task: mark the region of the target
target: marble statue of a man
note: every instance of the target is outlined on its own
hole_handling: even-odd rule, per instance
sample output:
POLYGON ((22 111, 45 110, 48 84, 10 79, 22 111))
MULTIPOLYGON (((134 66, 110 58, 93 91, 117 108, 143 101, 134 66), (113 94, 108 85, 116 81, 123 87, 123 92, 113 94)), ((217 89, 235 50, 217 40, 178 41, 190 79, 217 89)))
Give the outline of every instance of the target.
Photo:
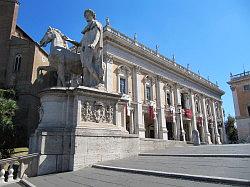
POLYGON ((103 60, 103 31, 101 23, 96 20, 96 15, 93 10, 88 9, 84 11, 84 16, 88 24, 87 25, 83 30, 82 33, 84 35, 81 41, 81 49, 80 53, 81 57, 81 61, 83 65, 83 69, 84 83, 82 83, 86 86, 93 87, 98 87, 103 86, 104 81, 103 80, 104 73, 103 60))

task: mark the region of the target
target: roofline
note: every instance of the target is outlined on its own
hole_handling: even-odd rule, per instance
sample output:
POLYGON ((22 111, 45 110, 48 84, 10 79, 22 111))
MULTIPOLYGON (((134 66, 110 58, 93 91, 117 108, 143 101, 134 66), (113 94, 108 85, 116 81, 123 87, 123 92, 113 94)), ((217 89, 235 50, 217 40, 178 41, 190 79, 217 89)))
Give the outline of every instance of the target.
POLYGON ((37 43, 39 42, 34 41, 34 39, 29 36, 20 26, 16 25, 17 28, 21 30, 21 32, 22 32, 36 45, 44 54, 44 55, 48 56, 48 53, 37 43))
POLYGON ((181 72, 184 76, 184 72, 189 74, 188 75, 190 76, 191 80, 194 80, 200 83, 206 87, 215 91, 215 92, 220 94, 224 96, 225 92, 219 88, 219 86, 206 79, 190 70, 186 68, 172 60, 158 53, 158 51, 153 50, 145 45, 140 43, 136 40, 133 39, 118 31, 114 29, 109 26, 105 26, 104 28, 104 32, 106 31, 117 36, 126 42, 128 42, 130 45, 127 45, 131 47, 131 43, 132 45, 133 43, 133 48, 138 48, 141 50, 143 50, 145 55, 149 56, 150 55, 153 59, 158 58, 159 61, 163 61, 167 62, 168 65, 171 66, 174 71, 181 72))

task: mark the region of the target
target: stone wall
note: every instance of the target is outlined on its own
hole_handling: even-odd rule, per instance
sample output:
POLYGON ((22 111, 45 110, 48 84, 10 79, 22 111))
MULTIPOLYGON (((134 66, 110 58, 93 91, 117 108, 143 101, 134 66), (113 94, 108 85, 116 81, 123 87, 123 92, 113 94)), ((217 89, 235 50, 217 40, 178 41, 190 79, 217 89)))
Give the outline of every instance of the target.
POLYGON ((239 119, 235 119, 237 120, 236 124, 237 122, 238 137, 240 142, 241 141, 250 143, 250 118, 241 118, 239 119))
POLYGON ((88 137, 76 136, 75 139, 75 149, 74 166, 73 170, 75 170, 88 166, 92 165, 92 164, 105 161, 110 160, 120 159, 135 156, 137 156, 139 152, 139 140, 138 136, 128 135, 126 136, 96 136, 88 137))
POLYGON ((182 141, 170 140, 167 141, 162 139, 154 139, 140 138, 140 142, 139 140, 140 146, 140 152, 145 152, 149 151, 156 150, 166 149, 167 147, 180 146, 187 146, 187 143, 182 141))

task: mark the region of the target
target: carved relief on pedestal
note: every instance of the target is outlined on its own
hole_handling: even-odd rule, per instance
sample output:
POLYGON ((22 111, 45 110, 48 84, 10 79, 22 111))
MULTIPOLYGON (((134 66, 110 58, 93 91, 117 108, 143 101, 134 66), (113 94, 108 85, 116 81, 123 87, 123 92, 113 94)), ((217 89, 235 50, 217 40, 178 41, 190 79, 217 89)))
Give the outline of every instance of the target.
POLYGON ((103 123, 113 123, 114 114, 113 111, 113 106, 106 104, 102 102, 98 101, 91 102, 85 101, 83 105, 82 106, 82 121, 88 122, 103 123))
POLYGON ((106 115, 106 119, 108 123, 112 123, 113 121, 113 108, 109 105, 108 107, 107 105, 106 115))
POLYGON ((85 103, 82 108, 82 117, 84 121, 91 121, 92 119, 91 120, 92 116, 92 108, 89 103, 90 102, 85 102, 85 103))

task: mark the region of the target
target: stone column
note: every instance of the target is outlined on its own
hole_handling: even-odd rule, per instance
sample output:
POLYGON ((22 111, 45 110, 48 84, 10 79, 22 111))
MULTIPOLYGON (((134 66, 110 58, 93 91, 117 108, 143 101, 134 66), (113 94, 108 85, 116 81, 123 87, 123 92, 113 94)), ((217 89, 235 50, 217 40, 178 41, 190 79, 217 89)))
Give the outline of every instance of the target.
MULTIPOLYGON (((201 124, 201 136, 200 134, 201 138, 201 142, 205 142, 205 133, 204 122, 202 119, 201 124)), ((202 112, 202 103, 201 105, 202 101, 200 97, 199 98, 199 113, 201 116, 202 112)))
POLYGON ((154 138, 157 139, 159 138, 159 134, 158 121, 158 114, 155 113, 154 116, 154 138))
POLYGON ((162 77, 158 77, 157 79, 156 88, 157 100, 156 98, 157 104, 156 102, 157 106, 159 119, 158 124, 159 122, 159 134, 158 138, 166 140, 168 140, 168 132, 166 127, 166 123, 165 110, 164 103, 162 102, 164 99, 164 93, 163 89, 164 85, 162 81, 162 77))
POLYGON ((130 112, 130 134, 134 134, 134 112, 132 109, 130 112))
POLYGON ((182 138, 182 141, 186 141, 185 136, 185 132, 183 126, 183 119, 182 114, 181 101, 180 88, 179 90, 178 85, 175 85, 175 89, 174 93, 176 102, 176 105, 175 106, 177 115, 176 116, 177 132, 177 137, 178 139, 176 140, 181 140, 182 138))
POLYGON ((215 139, 217 144, 221 144, 220 137, 218 130, 217 115, 216 110, 215 103, 216 102, 212 101, 212 110, 214 119, 215 131, 215 139))
MULTIPOLYGON (((197 128, 196 114, 196 110, 195 107, 196 109, 195 102, 195 94, 191 91, 190 90, 191 100, 191 108, 192 112, 193 116, 192 114, 192 120, 191 118, 192 122, 192 126, 193 130, 195 130, 197 132, 198 136, 198 141, 199 143, 197 144, 200 144, 200 136, 199 132, 197 128)), ((192 133, 191 134, 190 139, 193 140, 192 133)))
POLYGON ((203 119, 204 130, 205 136, 205 140, 207 144, 212 144, 211 139, 210 133, 208 127, 207 111, 206 106, 206 99, 204 96, 202 99, 202 103, 203 119))
POLYGON ((112 55, 111 55, 107 53, 104 56, 104 58, 106 66, 105 81, 105 85, 108 92, 112 92, 113 90, 113 74, 112 69, 113 59, 112 55))
POLYGON ((175 100, 175 96, 173 86, 171 86, 171 98, 172 106, 174 107, 173 114, 173 125, 174 129, 173 127, 174 131, 174 139, 177 140, 178 138, 177 139, 178 135, 177 134, 178 132, 176 120, 176 109, 175 100))
POLYGON ((201 138, 201 142, 205 142, 205 135, 204 131, 205 131, 204 127, 204 123, 202 119, 201 124, 201 131, 200 138, 201 136, 200 140, 201 138))
POLYGON ((212 142, 213 144, 217 143, 215 141, 215 139, 214 126, 211 127, 211 132, 212 142))
POLYGON ((225 121, 224 117, 224 113, 223 110, 224 112, 222 105, 222 104, 221 102, 220 109, 220 110, 222 118, 222 124, 223 138, 223 143, 226 144, 227 142, 227 137, 225 128, 224 119, 225 121))
POLYGON ((145 138, 145 126, 143 122, 144 118, 143 120, 144 117, 142 113, 142 111, 141 88, 140 70, 141 68, 138 66, 136 66, 133 70, 133 79, 135 95, 135 100, 136 104, 135 111, 135 117, 136 131, 139 135, 140 138, 145 138))
POLYGON ((182 141, 186 141, 186 134, 185 136, 186 133, 184 129, 183 122, 183 116, 181 108, 181 106, 178 110, 180 111, 179 115, 180 123, 180 140, 182 141))
POLYGON ((176 129, 175 127, 176 133, 176 140, 180 140, 180 133, 181 135, 180 126, 180 114, 179 114, 181 110, 180 107, 176 107, 181 104, 180 97, 180 92, 178 87, 177 89, 177 85, 175 85, 174 90, 174 97, 176 102, 175 103, 175 116, 174 116, 176 123, 176 129))
POLYGON ((185 133, 189 133, 189 141, 192 142, 192 132, 193 128, 192 125, 192 121, 188 121, 189 130, 190 131, 185 133))
POLYGON ((190 92, 191 98, 191 103, 192 117, 192 124, 193 130, 197 130, 197 124, 196 117, 195 102, 195 96, 193 92, 192 91, 190 92))

